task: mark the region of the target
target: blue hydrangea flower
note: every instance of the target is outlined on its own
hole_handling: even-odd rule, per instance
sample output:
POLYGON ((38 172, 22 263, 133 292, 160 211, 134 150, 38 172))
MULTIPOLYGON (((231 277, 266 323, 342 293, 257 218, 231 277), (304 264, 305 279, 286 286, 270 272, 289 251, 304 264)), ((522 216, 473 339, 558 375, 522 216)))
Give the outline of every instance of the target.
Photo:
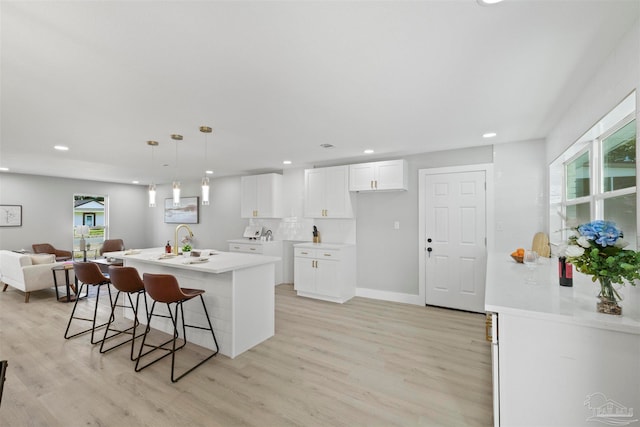
POLYGON ((596 220, 578 227, 578 232, 587 239, 593 241, 603 247, 609 246, 613 246, 622 235, 621 231, 616 227, 615 223, 610 221, 596 220))

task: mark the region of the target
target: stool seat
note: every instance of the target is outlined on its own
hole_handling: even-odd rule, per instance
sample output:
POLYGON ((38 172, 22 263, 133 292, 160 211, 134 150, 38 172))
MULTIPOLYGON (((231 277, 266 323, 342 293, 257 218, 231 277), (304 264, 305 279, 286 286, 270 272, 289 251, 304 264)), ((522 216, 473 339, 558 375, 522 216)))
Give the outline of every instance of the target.
POLYGON ((182 293, 189 299, 205 293, 205 291, 200 289, 181 288, 182 293))
POLYGON ((176 382, 217 354, 219 350, 212 324, 203 298, 204 290, 187 288, 181 288, 175 276, 167 274, 157 274, 143 273, 143 280, 145 291, 153 301, 150 312, 147 317, 147 326, 136 362, 135 370, 138 372, 147 367, 170 355, 172 356, 171 369, 171 381, 176 382), (203 330, 210 331, 215 347, 215 351, 180 375, 176 377, 175 372, 175 355, 177 351, 185 347, 187 343, 186 327, 203 330), (150 345, 146 343, 153 316, 170 318, 174 327, 173 337, 164 343, 157 345, 150 345), (200 298, 207 322, 207 326, 189 324, 185 324, 183 303, 198 297, 200 298), (166 353, 141 366, 141 360, 146 356, 159 350, 166 353), (169 315, 154 314, 155 307, 157 302, 166 304, 169 315), (182 322, 182 335, 179 334, 178 324, 182 322), (180 346, 176 346, 178 338, 182 338, 183 342, 180 346), (149 351, 143 352, 144 347, 152 347, 149 351), (171 344, 171 348, 164 347, 171 344), (172 311, 172 305, 176 306, 172 311))

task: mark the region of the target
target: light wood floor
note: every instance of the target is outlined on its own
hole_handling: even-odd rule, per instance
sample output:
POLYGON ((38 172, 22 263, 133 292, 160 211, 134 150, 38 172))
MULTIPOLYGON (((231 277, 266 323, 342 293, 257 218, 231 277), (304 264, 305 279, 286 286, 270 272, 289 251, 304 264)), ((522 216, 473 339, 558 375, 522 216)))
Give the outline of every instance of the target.
MULTIPOLYGON (((341 305, 297 297, 290 284, 276 287, 276 336, 232 360, 220 354, 175 384, 169 382, 170 358, 135 374, 126 347, 102 355, 86 335, 69 340, 62 339, 72 304, 56 303, 53 289, 32 293, 30 303, 25 304, 23 294, 10 288, 0 295, 0 359, 8 360, 7 378, 0 408, 0 426, 226 426, 245 425, 268 426, 490 426, 492 408, 490 346, 484 339, 484 315, 358 298, 341 305)), ((188 349, 182 359, 194 352, 188 349)))

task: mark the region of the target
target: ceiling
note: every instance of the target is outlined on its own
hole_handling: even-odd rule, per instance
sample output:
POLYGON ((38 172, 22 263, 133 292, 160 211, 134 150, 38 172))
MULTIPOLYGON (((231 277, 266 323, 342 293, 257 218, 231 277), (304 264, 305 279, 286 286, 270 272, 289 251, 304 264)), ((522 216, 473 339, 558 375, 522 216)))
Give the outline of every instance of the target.
POLYGON ((639 16, 638 0, 575 1, 507 0, 497 5, 481 6, 474 0, 398 1, 1 1, 0 6, 1 58, 0 166, 13 172, 127 183, 138 180, 141 184, 199 180, 205 169, 214 169, 216 177, 387 158, 432 151, 544 138, 578 93, 639 16), (212 126, 214 132, 206 137, 205 157, 205 135, 199 132, 200 125, 212 126), (184 140, 176 144, 169 135, 183 134, 184 140), (53 145, 67 145, 70 151, 56 152, 53 145), (498 135, 489 141, 481 136, 490 131, 498 135), (146 140, 160 142, 153 151, 146 140), (375 149, 374 155, 362 154, 365 149, 375 149))

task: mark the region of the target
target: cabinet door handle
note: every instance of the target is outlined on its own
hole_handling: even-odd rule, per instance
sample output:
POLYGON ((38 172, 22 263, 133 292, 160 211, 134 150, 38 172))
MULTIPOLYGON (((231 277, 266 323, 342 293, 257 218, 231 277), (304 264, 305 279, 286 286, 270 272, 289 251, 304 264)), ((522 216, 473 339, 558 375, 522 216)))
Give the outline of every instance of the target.
POLYGON ((370 182, 370 188, 373 189, 374 187, 374 182, 372 179, 370 182))
POLYGON ((252 251, 255 251, 257 249, 253 247, 248 248, 252 251))
POLYGON ((305 251, 301 252, 302 255, 308 255, 308 252, 303 252, 305 251))
POLYGON ((493 341, 492 332, 491 334, 492 328, 492 315, 489 313, 486 314, 485 329, 485 337, 486 341, 491 342, 493 341))
POLYGON ((375 182, 375 189, 379 188, 378 187, 377 180, 373 181, 375 182))
POLYGON ((328 253, 327 253, 322 254, 326 257, 331 257, 332 255, 328 253))

